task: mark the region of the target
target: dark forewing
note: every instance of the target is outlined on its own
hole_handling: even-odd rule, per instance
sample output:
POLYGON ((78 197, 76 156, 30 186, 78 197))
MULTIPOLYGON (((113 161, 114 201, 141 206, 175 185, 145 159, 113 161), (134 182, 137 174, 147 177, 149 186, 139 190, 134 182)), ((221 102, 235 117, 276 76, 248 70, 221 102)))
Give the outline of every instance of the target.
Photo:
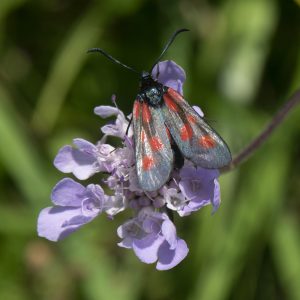
POLYGON ((165 125, 163 116, 160 108, 151 107, 145 102, 136 100, 134 103, 133 116, 133 123, 135 147, 136 167, 139 184, 142 189, 146 191, 154 191, 158 189, 169 179, 173 164, 173 154, 165 125))
POLYGON ((228 147, 222 139, 195 111, 183 98, 180 94, 171 88, 168 88, 163 97, 164 99, 164 104, 162 108, 166 124, 174 140, 184 157, 190 160, 196 164, 204 168, 220 168, 229 164, 231 160, 231 155, 228 147))

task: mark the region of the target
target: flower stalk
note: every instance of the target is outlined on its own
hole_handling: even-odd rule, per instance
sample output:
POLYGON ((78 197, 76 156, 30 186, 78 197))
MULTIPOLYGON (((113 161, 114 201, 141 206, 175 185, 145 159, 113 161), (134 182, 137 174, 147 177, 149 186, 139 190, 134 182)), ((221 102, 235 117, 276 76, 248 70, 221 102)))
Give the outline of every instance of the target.
POLYGON ((284 120, 288 115, 300 102, 300 90, 297 90, 287 101, 279 110, 275 115, 270 122, 260 134, 249 143, 249 145, 242 149, 240 153, 235 156, 230 164, 220 170, 222 174, 223 173, 231 171, 235 169, 247 160, 271 135, 274 131, 284 120))

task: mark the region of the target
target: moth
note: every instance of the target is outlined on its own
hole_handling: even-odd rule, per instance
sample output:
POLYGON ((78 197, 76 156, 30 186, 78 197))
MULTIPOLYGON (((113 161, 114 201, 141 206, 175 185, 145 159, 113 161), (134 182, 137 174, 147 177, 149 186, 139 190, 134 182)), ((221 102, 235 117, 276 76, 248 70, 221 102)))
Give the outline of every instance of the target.
POLYGON ((133 135, 135 148, 136 168, 139 185, 145 191, 155 191, 162 187, 169 179, 175 164, 181 166, 184 158, 190 160, 196 165, 203 168, 214 169, 218 169, 228 165, 231 161, 231 154, 229 149, 225 142, 217 133, 188 103, 181 94, 175 90, 160 83, 157 80, 159 73, 154 79, 151 74, 153 70, 176 37, 180 33, 189 30, 185 29, 180 29, 175 31, 168 41, 159 57, 153 65, 149 72, 139 72, 117 60, 100 48, 93 48, 88 50, 88 52, 99 52, 114 62, 140 75, 140 89, 134 102, 132 117, 128 126, 133 122, 133 135))

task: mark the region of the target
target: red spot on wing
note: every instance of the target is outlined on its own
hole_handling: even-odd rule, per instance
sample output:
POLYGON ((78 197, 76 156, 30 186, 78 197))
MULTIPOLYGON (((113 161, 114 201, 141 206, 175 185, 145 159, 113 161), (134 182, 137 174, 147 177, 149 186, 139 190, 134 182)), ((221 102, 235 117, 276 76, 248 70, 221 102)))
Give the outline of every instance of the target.
POLYGON ((163 148, 163 144, 160 138, 158 137, 153 136, 155 137, 151 137, 149 141, 151 148, 154 151, 159 151, 163 148))
POLYGON ((141 105, 139 101, 137 99, 134 103, 133 111, 133 115, 137 120, 139 117, 140 111, 140 107, 141 105))
POLYGON ((201 137, 200 136, 199 142, 200 146, 204 147, 202 148, 207 148, 207 149, 215 147, 216 142, 215 141, 210 135, 205 135, 201 137))
POLYGON ((178 112, 179 111, 179 107, 178 106, 170 96, 170 95, 167 94, 169 93, 165 93, 163 97, 165 102, 165 103, 169 109, 175 112, 178 112))
POLYGON ((169 87, 168 92, 173 99, 177 101, 182 101, 183 99, 182 95, 178 93, 178 92, 171 88, 170 89, 169 87))
POLYGON ((149 123, 151 119, 151 112, 149 108, 148 103, 147 105, 144 101, 142 104, 142 113, 143 121, 149 123))
POLYGON ((144 171, 148 171, 149 170, 155 165, 154 160, 152 156, 147 156, 147 155, 143 157, 142 160, 142 167, 144 171))
POLYGON ((185 124, 181 127, 180 132, 180 136, 182 141, 186 141, 192 138, 193 134, 193 131, 190 125, 189 124, 185 124))
POLYGON ((187 117, 188 122, 192 124, 195 124, 197 121, 196 117, 194 115, 188 114, 187 117))

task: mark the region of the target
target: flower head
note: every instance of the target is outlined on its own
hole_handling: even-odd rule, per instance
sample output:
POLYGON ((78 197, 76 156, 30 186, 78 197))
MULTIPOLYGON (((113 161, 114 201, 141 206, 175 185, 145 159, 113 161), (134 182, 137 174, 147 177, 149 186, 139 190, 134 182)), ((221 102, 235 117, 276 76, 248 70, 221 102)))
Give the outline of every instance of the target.
MULTIPOLYGON (((74 146, 67 145, 60 149, 54 161, 56 168, 64 173, 72 173, 78 180, 85 180, 100 172, 107 174, 104 179, 85 186, 69 178, 65 178, 58 182, 54 188, 51 196, 54 206, 43 209, 40 213, 38 220, 38 235, 53 241, 60 240, 103 213, 107 214, 110 218, 124 210, 132 210, 133 217, 118 228, 117 233, 121 240, 118 245, 133 250, 136 256, 143 262, 148 264, 155 263, 158 270, 165 270, 173 268, 187 256, 189 250, 185 241, 178 237, 175 225, 169 217, 173 213, 177 213, 181 217, 189 215, 207 205, 212 204, 214 213, 220 205, 220 195, 218 179, 219 174, 218 170, 209 170, 194 166, 191 162, 185 160, 184 166, 180 170, 174 169, 169 180, 159 190, 151 192, 144 192, 139 185, 136 172, 133 139, 131 126, 126 134, 129 124, 129 120, 117 107, 105 106, 97 106, 93 112, 103 118, 112 118, 116 119, 102 127, 103 137, 95 144, 79 138, 73 140, 74 146), (106 142, 109 135, 122 141, 122 146, 116 148, 106 142)), ((153 77, 163 84, 176 90, 182 94, 185 74, 183 69, 171 61, 164 61, 155 66, 152 72, 153 77)), ((197 106, 195 110, 203 117, 202 111, 197 106)))

